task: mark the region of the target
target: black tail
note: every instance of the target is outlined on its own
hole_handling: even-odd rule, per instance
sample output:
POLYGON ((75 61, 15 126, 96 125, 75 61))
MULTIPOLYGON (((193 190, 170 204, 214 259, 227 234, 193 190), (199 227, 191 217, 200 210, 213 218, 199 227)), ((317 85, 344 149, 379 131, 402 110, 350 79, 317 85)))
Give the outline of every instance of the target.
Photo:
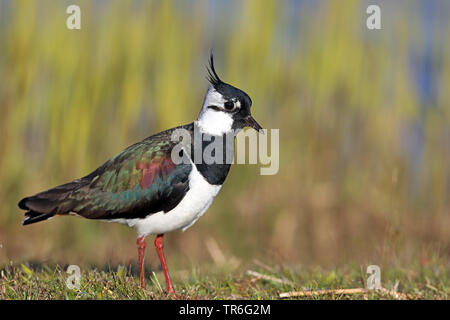
POLYGON ((29 211, 25 213, 25 218, 23 222, 22 221, 22 225, 26 225, 49 219, 49 218, 53 217, 53 214, 41 214, 37 212, 31 211, 29 211))
POLYGON ((79 179, 71 182, 23 199, 18 204, 19 208, 27 211, 25 214, 25 218, 22 224, 26 225, 45 220, 50 218, 58 214, 67 214, 72 210, 76 203, 76 202, 71 196, 72 192, 83 186, 88 182, 84 179, 79 179))

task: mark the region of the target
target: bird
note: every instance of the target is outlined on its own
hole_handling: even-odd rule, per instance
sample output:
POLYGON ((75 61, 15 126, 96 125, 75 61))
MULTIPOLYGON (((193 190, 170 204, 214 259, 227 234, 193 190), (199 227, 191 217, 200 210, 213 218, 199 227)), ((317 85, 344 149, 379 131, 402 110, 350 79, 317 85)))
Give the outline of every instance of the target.
MULTIPOLYGON (((210 53, 206 76, 209 83, 198 118, 193 122, 154 134, 128 147, 86 176, 22 199, 18 204, 19 209, 25 210, 22 226, 28 225, 49 219, 55 216, 70 215, 125 224, 136 230, 141 287, 145 289, 144 259, 147 236, 156 235, 154 243, 164 274, 167 286, 166 293, 176 295, 169 273, 164 252, 163 237, 166 233, 191 227, 207 210, 220 190, 230 170, 231 162, 215 162, 197 161, 194 157, 196 150, 205 151, 214 140, 223 139, 233 131, 239 132, 247 126, 263 133, 262 128, 249 112, 253 102, 247 93, 221 80, 215 70, 213 53, 210 53), (173 140, 173 135, 176 130, 183 130, 194 140, 180 148, 179 141, 173 140), (194 136, 196 132, 209 137, 197 143, 194 136), (174 161, 173 154, 177 154, 184 161, 174 161), (175 152, 177 145, 180 150, 175 152)), ((234 152, 235 134, 232 143, 223 148, 223 155, 227 152, 234 152)), ((219 155, 222 149, 211 153, 219 155)))

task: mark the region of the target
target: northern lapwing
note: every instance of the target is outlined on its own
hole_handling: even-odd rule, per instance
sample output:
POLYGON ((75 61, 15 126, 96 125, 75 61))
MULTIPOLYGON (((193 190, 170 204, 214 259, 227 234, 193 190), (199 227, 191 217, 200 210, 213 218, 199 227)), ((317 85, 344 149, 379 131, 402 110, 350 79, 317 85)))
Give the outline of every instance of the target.
MULTIPOLYGON (((225 138, 231 132, 251 127, 259 131, 261 127, 253 118, 250 113, 252 101, 245 92, 221 80, 215 71, 212 53, 209 60, 208 79, 210 83, 198 119, 192 123, 167 130, 153 135, 129 147, 103 164, 87 176, 23 199, 17 204, 21 209, 26 210, 23 226, 48 219, 56 215, 77 215, 85 218, 119 222, 135 228, 138 234, 137 242, 139 261, 141 286, 145 289, 144 261, 145 236, 156 235, 155 245, 167 283, 167 292, 173 294, 174 290, 168 271, 163 250, 163 237, 165 233, 190 227, 204 214, 221 188, 229 171, 231 162, 209 163, 192 158, 198 145, 203 152, 213 140, 225 138), (174 161, 172 152, 177 144, 172 135, 176 129, 181 129, 188 133, 193 139, 187 148, 183 147, 177 154, 185 161, 174 161), (199 144, 195 140, 195 132, 210 136, 199 144)), ((234 134, 231 148, 223 148, 224 153, 234 151, 234 134)))

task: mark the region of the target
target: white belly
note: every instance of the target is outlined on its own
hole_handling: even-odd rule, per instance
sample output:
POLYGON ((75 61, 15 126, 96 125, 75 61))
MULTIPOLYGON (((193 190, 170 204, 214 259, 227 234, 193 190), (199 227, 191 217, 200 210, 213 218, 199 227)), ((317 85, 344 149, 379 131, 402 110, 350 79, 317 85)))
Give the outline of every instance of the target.
POLYGON ((115 219, 114 222, 124 223, 135 228, 139 235, 162 234, 181 229, 184 231, 196 222, 210 206, 214 198, 221 188, 221 185, 212 185, 208 183, 198 171, 195 165, 192 165, 192 170, 189 177, 189 190, 185 196, 177 206, 170 211, 166 212, 161 211, 150 215, 143 219, 115 219))

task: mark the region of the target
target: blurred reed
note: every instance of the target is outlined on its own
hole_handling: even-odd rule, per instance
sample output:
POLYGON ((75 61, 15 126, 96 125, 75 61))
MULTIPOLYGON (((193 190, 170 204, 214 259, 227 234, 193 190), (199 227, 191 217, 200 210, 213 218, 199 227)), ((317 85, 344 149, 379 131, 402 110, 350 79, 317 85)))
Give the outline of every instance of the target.
MULTIPOLYGON (((258 166, 235 166, 222 191, 206 215, 190 230, 168 236, 169 258, 184 264, 211 260, 204 238, 213 238, 226 255, 248 260, 255 258, 307 265, 358 262, 385 263, 411 263, 450 256, 449 168, 450 122, 450 43, 434 29, 431 36, 433 79, 436 87, 433 101, 421 99, 411 64, 411 54, 423 56, 428 39, 419 18, 420 2, 404 1, 382 4, 396 13, 383 21, 383 30, 369 32, 365 27, 366 3, 358 1, 190 1, 22 1, 0 2, 0 244, 0 263, 12 260, 50 260, 65 263, 91 263, 120 262, 135 259, 134 232, 118 225, 66 217, 22 228, 20 224, 22 217, 16 205, 22 197, 85 175, 125 147, 158 131, 196 119, 206 89, 205 68, 210 48, 214 48, 219 74, 227 81, 247 91, 253 100, 253 114, 265 128, 280 128, 280 172, 273 176, 260 176, 258 166), (66 6, 77 3, 82 8, 82 30, 72 31, 65 28, 66 6), (417 145, 421 148, 419 153, 412 152, 417 145), (415 134, 423 139, 414 141, 415 134)), ((449 4, 437 0, 438 11, 449 13, 449 4)), ((448 20, 439 28, 449 30, 448 20)), ((157 265, 155 255, 150 258, 157 265)))

